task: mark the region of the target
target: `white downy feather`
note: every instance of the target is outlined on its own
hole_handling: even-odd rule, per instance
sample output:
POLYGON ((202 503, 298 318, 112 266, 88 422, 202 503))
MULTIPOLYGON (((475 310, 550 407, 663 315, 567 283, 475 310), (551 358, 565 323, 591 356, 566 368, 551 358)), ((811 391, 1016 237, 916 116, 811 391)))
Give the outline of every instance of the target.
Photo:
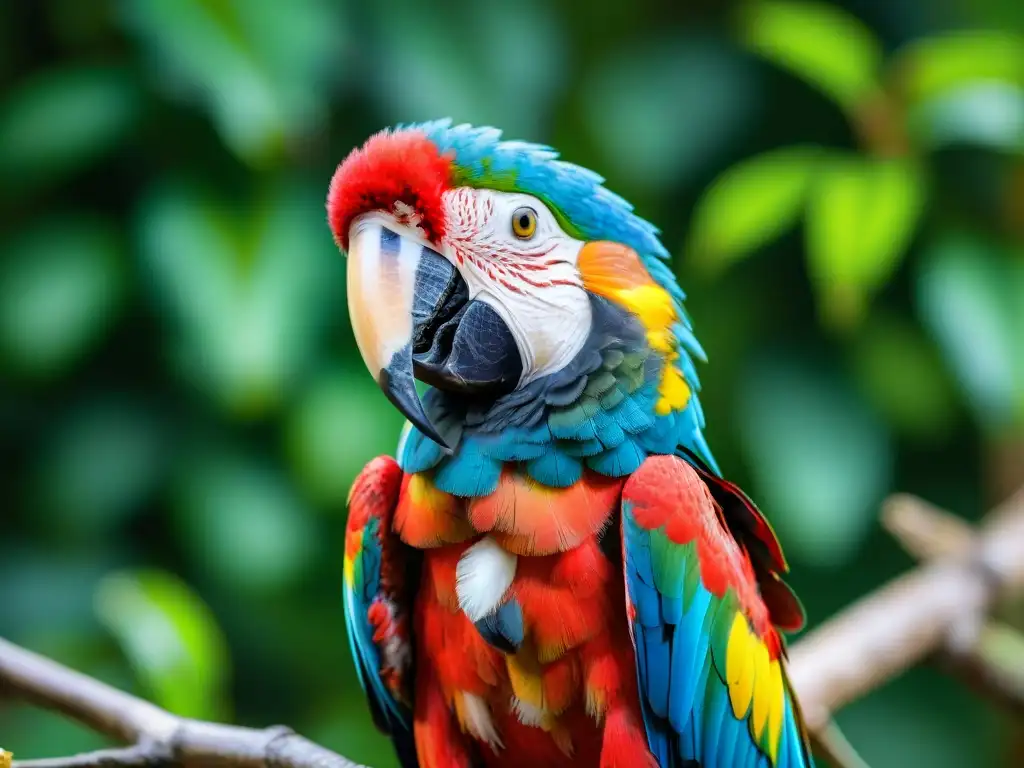
POLYGON ((471 621, 476 622, 496 610, 513 581, 517 565, 517 556, 506 551, 491 537, 487 536, 466 550, 458 562, 456 573, 456 592, 460 608, 471 621))

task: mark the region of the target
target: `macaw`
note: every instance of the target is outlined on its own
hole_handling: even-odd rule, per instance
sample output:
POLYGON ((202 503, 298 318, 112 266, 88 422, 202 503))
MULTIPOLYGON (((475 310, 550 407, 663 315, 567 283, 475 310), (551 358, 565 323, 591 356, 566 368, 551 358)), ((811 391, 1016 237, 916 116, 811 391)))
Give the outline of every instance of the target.
POLYGON ((499 130, 441 121, 385 129, 351 152, 335 170, 327 197, 327 217, 334 239, 347 258, 347 294, 352 327, 361 356, 384 393, 407 419, 395 455, 372 459, 351 487, 344 551, 344 609, 352 655, 375 722, 392 740, 403 767, 652 766, 795 768, 814 765, 797 701, 788 680, 783 632, 801 628, 804 610, 781 577, 789 568, 767 519, 738 487, 723 478, 706 441, 694 359, 705 360, 657 231, 591 171, 559 159, 550 147, 502 139, 499 130))

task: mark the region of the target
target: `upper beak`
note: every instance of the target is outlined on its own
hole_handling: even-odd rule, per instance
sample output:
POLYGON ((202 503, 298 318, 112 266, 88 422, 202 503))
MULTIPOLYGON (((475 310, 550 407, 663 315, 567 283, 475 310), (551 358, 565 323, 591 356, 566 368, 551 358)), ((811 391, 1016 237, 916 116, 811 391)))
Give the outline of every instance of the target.
POLYGON ((450 451, 455 440, 445 438, 426 413, 415 387, 415 377, 441 389, 467 395, 500 394, 516 388, 523 368, 514 336, 492 307, 480 301, 470 301, 466 283, 452 263, 422 240, 378 213, 358 217, 351 225, 348 254, 348 298, 353 331, 363 359, 388 398, 423 433, 450 451))
POLYGON ((384 225, 380 219, 360 217, 353 223, 349 241, 347 276, 348 299, 353 330, 363 360, 388 398, 418 429, 444 447, 451 448, 438 432, 426 414, 415 388, 413 369, 413 337, 417 294, 428 288, 434 293, 445 284, 454 270, 442 256, 428 247, 402 237, 384 225))

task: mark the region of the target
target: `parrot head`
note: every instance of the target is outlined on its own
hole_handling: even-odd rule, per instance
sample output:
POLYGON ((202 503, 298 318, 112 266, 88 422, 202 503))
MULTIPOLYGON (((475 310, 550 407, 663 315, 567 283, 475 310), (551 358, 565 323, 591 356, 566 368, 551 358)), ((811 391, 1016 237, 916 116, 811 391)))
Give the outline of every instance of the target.
POLYGON ((382 131, 349 154, 333 174, 327 201, 328 221, 339 248, 347 253, 347 291, 353 331, 363 359, 385 394, 409 420, 416 445, 400 451, 414 471, 463 453, 478 460, 534 462, 535 476, 550 485, 570 484, 584 464, 607 474, 625 474, 648 453, 671 452, 680 444, 714 465, 704 442, 693 357, 704 357, 682 305, 684 296, 672 274, 656 228, 633 213, 631 205, 604 187, 599 175, 562 160, 549 147, 501 139, 497 129, 455 125, 445 120, 382 131))

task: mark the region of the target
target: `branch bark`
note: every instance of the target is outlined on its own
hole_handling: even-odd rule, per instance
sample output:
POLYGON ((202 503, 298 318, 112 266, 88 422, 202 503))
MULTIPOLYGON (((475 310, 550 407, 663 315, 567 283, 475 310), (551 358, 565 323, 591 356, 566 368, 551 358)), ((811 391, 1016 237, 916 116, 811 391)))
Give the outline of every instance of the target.
POLYGON ((831 714, 938 651, 961 657, 977 646, 989 609, 1002 592, 1024 590, 1024 488, 990 514, 979 532, 966 539, 950 533, 949 516, 938 516, 930 505, 908 496, 895 496, 886 507, 890 530, 909 529, 920 533, 905 537, 921 555, 930 549, 940 554, 935 560, 899 577, 871 595, 853 604, 793 645, 790 652, 790 674, 811 730, 821 730, 828 725, 831 714), (934 520, 942 520, 940 527, 946 534, 926 533, 934 520), (912 518, 927 522, 910 523, 912 518))
POLYGON ((0 638, 0 694, 56 710, 96 731, 130 747, 42 761, 15 761, 14 768, 91 768, 95 766, 118 766, 125 768, 137 766, 230 764, 239 768, 362 768, 346 758, 311 742, 285 727, 258 729, 202 722, 178 717, 147 702, 15 645, 0 638))
MULTIPOLYGON (((839 737, 829 738, 832 713, 937 652, 965 679, 1015 708, 1024 709, 1024 673, 999 664, 1000 650, 1023 640, 986 621, 991 607, 1002 593, 1024 592, 1024 493, 1023 489, 989 515, 979 531, 919 499, 900 495, 888 501, 882 518, 889 530, 916 556, 931 560, 851 606, 791 646, 789 672, 811 729, 824 742, 842 746, 839 737)), ((346 758, 315 744, 282 726, 262 730, 201 722, 177 717, 153 705, 0 639, 0 693, 59 711, 128 747, 53 759, 15 762, 16 768, 134 768, 169 765, 191 766, 232 765, 241 768, 362 768, 346 758)))

